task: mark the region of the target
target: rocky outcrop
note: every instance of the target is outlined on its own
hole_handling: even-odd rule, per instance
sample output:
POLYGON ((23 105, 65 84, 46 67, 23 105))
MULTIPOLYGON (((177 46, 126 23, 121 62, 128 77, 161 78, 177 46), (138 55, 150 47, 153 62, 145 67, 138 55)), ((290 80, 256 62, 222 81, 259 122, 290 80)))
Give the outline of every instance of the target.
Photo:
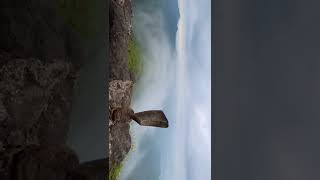
POLYGON ((114 113, 117 109, 121 109, 123 107, 129 107, 131 101, 133 81, 135 77, 133 73, 129 71, 128 62, 128 44, 132 29, 132 13, 131 0, 110 0, 109 21, 109 95, 109 165, 109 171, 113 167, 121 163, 131 148, 131 141, 129 121, 125 121, 126 119, 131 120, 127 117, 122 117, 128 114, 125 112, 116 113, 123 121, 116 123, 113 120, 114 113))
MULTIPOLYGON (((40 59, 43 61, 49 61, 55 59, 59 59, 70 60, 76 62, 82 62, 84 58, 85 50, 81 47, 83 44, 80 37, 81 33, 75 32, 74 28, 68 19, 69 14, 65 13, 66 5, 61 2, 65 1, 55 0, 42 0, 22 1, 2 0, 0 3, 0 20, 1 24, 0 33, 0 49, 5 51, 16 57, 25 58, 35 58, 40 59)), ((74 7, 73 9, 69 8, 67 13, 73 13, 74 7)))
MULTIPOLYGON (((115 80, 110 82, 109 83, 109 160, 109 169, 112 169, 113 166, 119 164, 124 159, 126 155, 129 151, 131 147, 130 125, 129 124, 130 121, 114 121, 113 114, 114 116, 114 111, 120 108, 125 107, 129 107, 131 102, 133 82, 131 81, 127 81, 115 80)), ((121 119, 125 120, 131 118, 122 117, 121 119)), ((122 113, 124 116, 128 113, 122 113)))
MULTIPOLYGON (((60 60, 55 60, 48 62, 41 61, 38 59, 32 59, 12 58, 9 54, 1 53, 0 58, 1 65, 0 68, 0 164, 0 179, 7 179, 16 173, 13 169, 18 168, 17 165, 23 169, 22 165, 31 166, 36 164, 19 164, 20 160, 26 158, 33 158, 27 156, 33 153, 38 154, 38 152, 54 150, 50 153, 57 153, 55 148, 50 147, 62 146, 62 149, 69 149, 65 145, 69 124, 68 119, 72 100, 73 88, 77 74, 75 67, 71 63, 60 60), (37 147, 39 147, 46 147, 43 149, 37 147)), ((72 154, 71 150, 66 150, 65 155, 70 155, 76 159, 76 155, 72 154)), ((62 151, 60 147, 59 154, 62 151)), ((37 171, 29 173, 37 173, 37 171)), ((22 179, 21 175, 18 179, 22 179)))
POLYGON ((78 172, 79 163, 76 154, 66 146, 66 141, 69 124, 69 114, 71 110, 74 86, 80 66, 88 56, 83 39, 84 35, 80 32, 84 27, 88 27, 85 19, 74 15, 76 10, 74 3, 65 5, 66 1, 44 0, 20 1, 5 0, 0 2, 0 18, 1 22, 0 37, 0 180, 7 180, 51 180, 88 179, 78 172), (78 17, 85 26, 78 26, 72 17, 78 17))
POLYGON ((109 77, 110 81, 113 80, 131 80, 134 78, 133 73, 129 72, 128 61, 128 44, 131 32, 132 25, 131 18, 132 20, 132 15, 131 0, 110 0, 109 21, 109 77))

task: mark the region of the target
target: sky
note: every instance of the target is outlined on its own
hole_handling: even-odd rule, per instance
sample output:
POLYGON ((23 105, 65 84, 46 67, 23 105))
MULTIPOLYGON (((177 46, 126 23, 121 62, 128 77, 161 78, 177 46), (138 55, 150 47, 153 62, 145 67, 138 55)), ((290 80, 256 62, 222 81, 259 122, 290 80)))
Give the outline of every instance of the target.
POLYGON ((164 129, 149 127, 141 127, 133 122, 131 126, 131 132, 134 146, 125 161, 123 170, 121 174, 121 179, 128 180, 146 180, 153 179, 157 180, 179 179, 186 180, 211 179, 211 1, 207 0, 194 1, 190 0, 171 1, 166 0, 162 1, 134 1, 134 33, 143 50, 144 70, 142 77, 135 86, 134 94, 131 106, 136 112, 151 109, 160 109, 164 111, 169 121, 169 129, 164 129))

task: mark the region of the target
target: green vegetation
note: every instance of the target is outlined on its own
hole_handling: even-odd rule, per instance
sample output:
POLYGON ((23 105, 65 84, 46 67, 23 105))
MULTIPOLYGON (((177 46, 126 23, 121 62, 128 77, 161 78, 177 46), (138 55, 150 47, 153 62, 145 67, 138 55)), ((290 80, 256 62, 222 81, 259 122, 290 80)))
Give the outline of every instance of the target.
POLYGON ((129 41, 128 48, 128 62, 129 70, 134 73, 136 78, 137 78, 141 75, 142 71, 142 61, 141 50, 137 42, 134 37, 131 37, 129 41))
POLYGON ((119 163, 119 164, 114 166, 109 173, 109 178, 107 179, 112 180, 118 180, 120 175, 120 173, 123 167, 123 163, 119 163))
POLYGON ((104 33, 104 26, 103 22, 105 21, 104 16, 105 10, 103 7, 103 1, 99 0, 89 0, 91 1, 83 0, 57 0, 57 8, 58 12, 73 29, 73 30, 81 35, 86 40, 96 36, 98 34, 104 33))
MULTIPOLYGON (((121 163, 117 165, 114 165, 112 169, 110 170, 109 175, 109 180, 118 180, 121 172, 123 168, 123 165, 124 163, 133 151, 135 151, 136 147, 135 142, 134 144, 134 140, 131 145, 130 151, 129 152, 121 163)), ((130 132, 131 136, 132 136, 132 139, 134 139, 133 135, 131 133, 133 132, 130 132)))

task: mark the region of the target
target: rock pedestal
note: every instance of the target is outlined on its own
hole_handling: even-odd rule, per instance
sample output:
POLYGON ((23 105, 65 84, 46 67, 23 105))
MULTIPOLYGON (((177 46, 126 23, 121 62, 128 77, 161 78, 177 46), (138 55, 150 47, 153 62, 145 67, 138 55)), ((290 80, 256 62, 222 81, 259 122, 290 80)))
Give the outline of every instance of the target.
POLYGON ((119 109, 126 109, 130 106, 132 94, 133 81, 128 81, 114 80, 109 83, 109 160, 109 169, 111 169, 113 165, 118 164, 124 159, 126 155, 129 151, 131 147, 130 125, 129 124, 131 118, 126 116, 128 111, 119 111, 119 109), (116 115, 117 117, 111 118, 116 115), (116 122, 115 119, 119 119, 116 122))

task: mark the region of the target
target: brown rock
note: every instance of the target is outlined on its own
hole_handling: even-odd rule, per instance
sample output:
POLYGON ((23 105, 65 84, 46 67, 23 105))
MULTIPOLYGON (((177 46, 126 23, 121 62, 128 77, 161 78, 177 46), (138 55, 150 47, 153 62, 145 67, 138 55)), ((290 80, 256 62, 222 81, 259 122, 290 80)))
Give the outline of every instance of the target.
POLYGON ((131 0, 110 0, 109 21, 109 30, 110 28, 109 37, 109 81, 116 80, 133 80, 133 74, 129 71, 128 64, 128 44, 130 36, 131 26, 131 15, 132 17, 131 0))
POLYGON ((130 125, 129 124, 130 117, 127 115, 128 111, 122 107, 129 107, 131 100, 133 83, 132 81, 128 81, 114 80, 109 83, 109 142, 109 169, 111 169, 112 165, 120 163, 124 159, 126 155, 129 151, 131 147, 130 125))
MULTIPOLYGON (((72 64, 65 61, 41 61, 37 59, 30 58, 22 59, 24 58, 16 59, 7 54, 0 54, 0 60, 1 64, 0 69, 0 139, 1 146, 0 153, 0 179, 6 180, 11 172, 13 163, 13 158, 17 153, 26 151, 26 148, 38 146, 44 147, 49 146, 60 146, 65 144, 69 125, 68 118, 71 107, 71 103, 73 91, 74 82, 77 75, 76 71, 72 64)), ((40 150, 40 152, 47 151, 52 148, 40 150)))

